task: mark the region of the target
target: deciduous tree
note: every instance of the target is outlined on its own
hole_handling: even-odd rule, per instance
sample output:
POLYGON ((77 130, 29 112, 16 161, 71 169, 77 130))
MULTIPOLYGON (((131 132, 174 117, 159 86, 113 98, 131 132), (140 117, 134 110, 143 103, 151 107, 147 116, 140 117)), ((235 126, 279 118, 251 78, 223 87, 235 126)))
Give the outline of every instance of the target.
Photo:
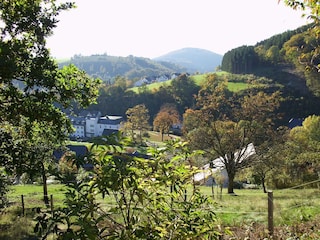
POLYGON ((318 179, 320 172, 320 131, 320 117, 313 115, 306 118, 303 122, 302 126, 293 128, 290 132, 288 141, 286 144, 286 155, 287 157, 286 160, 289 167, 290 165, 289 172, 292 178, 296 179, 296 184, 297 184, 318 179))
POLYGON ((306 77, 308 85, 315 94, 319 96, 320 92, 319 74, 320 70, 320 23, 319 19, 320 15, 320 8, 318 0, 283 0, 285 4, 294 9, 297 10, 297 9, 302 10, 302 16, 307 18, 312 21, 308 30, 304 33, 298 35, 300 41, 295 44, 290 40, 290 45, 296 48, 287 49, 288 46, 284 46, 287 52, 286 55, 290 54, 293 55, 292 53, 297 56, 293 61, 299 69, 299 65, 305 67, 304 73, 306 77))
POLYGON ((269 131, 264 138, 264 141, 255 147, 256 154, 253 156, 253 160, 249 164, 252 178, 256 184, 261 184, 263 190, 266 194, 268 185, 273 186, 276 181, 281 178, 279 176, 282 170, 286 168, 285 160, 283 156, 285 155, 285 143, 287 140, 288 130, 285 126, 272 131, 269 131))
POLYGON ((100 80, 91 78, 84 72, 72 65, 59 69, 56 61, 50 56, 50 52, 46 45, 46 40, 52 33, 58 22, 58 15, 63 11, 73 8, 74 3, 59 3, 55 0, 38 0, 34 1, 20 0, 2 0, 0 5, 0 129, 11 137, 1 140, 0 146, 6 146, 2 151, 2 155, 9 158, 0 158, 0 164, 8 170, 25 171, 27 167, 32 167, 31 159, 37 159, 38 163, 43 163, 45 157, 40 154, 49 154, 52 149, 48 150, 39 140, 35 141, 34 137, 44 137, 37 134, 38 129, 41 133, 47 131, 55 138, 47 138, 49 145, 63 142, 72 130, 71 123, 61 108, 69 108, 73 102, 78 102, 83 107, 87 106, 95 101, 98 91, 100 80), (6 164, 7 159, 12 160, 10 164, 6 164), (21 135, 17 135, 20 131, 21 135))
POLYGON ((142 136, 145 131, 149 130, 149 122, 148 122, 150 117, 148 113, 148 109, 146 108, 144 104, 140 104, 133 107, 134 108, 130 108, 126 111, 127 119, 127 120, 124 125, 125 130, 129 131, 132 138, 133 139, 135 139, 135 130, 136 132, 137 130, 139 138, 141 144, 142 142, 142 136))
POLYGON ((180 119, 179 114, 177 110, 174 105, 170 104, 166 104, 164 105, 163 105, 153 121, 153 125, 154 129, 160 132, 162 141, 163 141, 163 135, 167 133, 168 135, 170 130, 174 124, 178 124, 180 123, 180 119))
POLYGON ((57 64, 50 55, 50 52, 46 46, 46 38, 51 35, 58 21, 57 17, 61 11, 67 10, 73 7, 73 3, 64 3, 58 4, 55 0, 51 1, 38 0, 32 2, 24 0, 5 0, 0 2, 0 17, 1 21, 0 32, 0 113, 2 122, 5 121, 15 125, 21 121, 20 117, 24 117, 24 121, 33 121, 52 122, 58 134, 68 126, 67 130, 70 130, 70 124, 56 104, 60 104, 64 107, 68 107, 74 101, 79 101, 84 107, 93 102, 98 93, 97 88, 100 82, 99 80, 94 80, 87 76, 83 71, 79 70, 74 66, 69 66, 59 70, 57 64))
POLYGON ((278 108, 280 99, 279 92, 269 95, 262 92, 252 93, 242 98, 234 95, 226 90, 226 85, 212 76, 200 91, 197 97, 199 110, 189 110, 184 116, 184 121, 186 125, 183 132, 187 133, 187 138, 193 147, 197 149, 205 150, 208 156, 211 160, 220 157, 227 172, 229 180, 228 184, 228 192, 233 194, 233 182, 238 171, 245 166, 244 155, 247 151, 251 149, 252 143, 257 146, 267 140, 267 133, 273 125, 276 116, 273 112, 278 108))
MULTIPOLYGON (((255 152, 251 147, 251 143, 250 138, 253 133, 252 129, 248 128, 248 122, 242 122, 237 123, 230 121, 213 121, 209 126, 197 128, 190 132, 188 136, 190 143, 195 149, 200 149, 206 152, 208 157, 211 161, 220 157, 222 163, 226 170, 228 175, 228 193, 234 193, 234 180, 238 171, 246 166, 246 159, 255 152)), ((221 166, 212 166, 216 168, 221 166)))
POLYGON ((199 89, 199 88, 191 78, 185 74, 183 74, 172 80, 170 90, 171 88, 171 93, 176 102, 179 107, 179 109, 178 109, 180 113, 183 113, 185 109, 191 107, 194 103, 194 97, 197 93, 199 89))

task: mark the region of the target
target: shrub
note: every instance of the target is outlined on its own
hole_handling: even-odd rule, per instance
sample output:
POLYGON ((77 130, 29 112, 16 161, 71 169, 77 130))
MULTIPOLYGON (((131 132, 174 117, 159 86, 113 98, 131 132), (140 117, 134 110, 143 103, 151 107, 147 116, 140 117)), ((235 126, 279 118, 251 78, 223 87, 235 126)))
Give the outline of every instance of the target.
POLYGON ((43 238, 52 233, 59 235, 61 239, 218 239, 221 235, 216 216, 213 211, 211 200, 201 194, 197 186, 193 186, 186 196, 187 187, 194 172, 187 163, 187 159, 193 155, 187 148, 185 144, 174 142, 168 142, 166 147, 160 150, 154 149, 149 149, 150 158, 137 157, 124 152, 123 141, 115 142, 113 138, 112 145, 108 144, 98 147, 93 179, 89 182, 70 182, 65 202, 65 208, 57 210, 54 214, 44 213, 38 216, 38 222, 35 229, 43 238), (103 202, 97 200, 103 195, 103 202), (106 200, 109 204, 103 204, 106 200))

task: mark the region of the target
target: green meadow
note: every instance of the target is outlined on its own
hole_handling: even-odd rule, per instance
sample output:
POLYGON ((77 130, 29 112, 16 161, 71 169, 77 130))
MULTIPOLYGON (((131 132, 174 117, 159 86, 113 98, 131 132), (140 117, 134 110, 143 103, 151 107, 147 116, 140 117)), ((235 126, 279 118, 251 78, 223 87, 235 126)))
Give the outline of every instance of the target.
MULTIPOLYGON (((236 92, 247 89, 250 87, 251 87, 248 83, 242 82, 228 82, 228 89, 231 91, 236 92)), ((170 86, 172 81, 173 80, 167 80, 169 81, 162 82, 158 82, 150 84, 144 86, 147 90, 152 92, 157 90, 161 87, 170 86)), ((196 85, 201 86, 204 81, 207 74, 199 74, 191 76, 191 78, 195 83, 196 85)), ((135 92, 138 93, 141 87, 132 87, 134 88, 131 88, 129 89, 135 92)), ((220 75, 224 75, 229 73, 223 72, 215 72, 215 74, 220 75)))
MULTIPOLYGON (((230 228, 235 235, 242 234, 249 229, 253 231, 261 231, 261 234, 265 234, 266 229, 268 229, 268 195, 260 189, 236 189, 234 195, 227 194, 227 190, 223 188, 222 193, 218 187, 212 188, 208 186, 200 186, 201 191, 206 197, 211 198, 213 202, 211 207, 216 214, 219 222, 213 223, 225 228, 230 228), (258 230, 252 230, 254 226, 259 226, 258 230)), ((299 226, 300 231, 307 232, 312 230, 312 226, 316 225, 320 216, 320 189, 285 189, 273 191, 273 216, 275 229, 280 229, 281 234, 284 235, 284 231, 291 231, 299 226)), ((36 213, 34 209, 47 209, 42 200, 42 186, 38 185, 19 185, 17 186, 12 186, 8 198, 10 203, 9 207, 1 211, 0 226, 0 239, 28 239, 28 236, 34 236, 33 229, 35 222, 36 213), (24 197, 25 216, 22 216, 22 210, 21 195, 25 196, 24 197)), ((54 209, 64 206, 65 193, 67 189, 66 186, 59 184, 48 185, 48 192, 50 196, 52 195, 54 209)), ((101 196, 98 200, 102 207, 107 209, 115 204, 112 199, 107 197, 103 200, 101 196)), ((320 237, 320 232, 314 232, 315 237, 320 237)), ((208 209, 199 209, 199 211, 205 211, 208 209)), ((319 239, 317 238, 302 238, 305 239, 319 239)), ((243 238, 233 238, 237 240, 243 238)))
MULTIPOLYGON (((268 211, 268 195, 260 189, 236 189, 234 195, 227 194, 226 188, 221 191, 216 187, 214 187, 214 194, 212 194, 212 188, 207 186, 200 186, 201 191, 204 195, 213 200, 213 208, 223 225, 240 225, 244 223, 258 222, 266 224, 268 211)), ((320 214, 320 189, 289 189, 287 190, 277 190, 273 191, 274 221, 276 225, 293 224, 305 220, 309 220, 320 214)), ((24 203, 26 209, 31 209, 37 207, 44 207, 42 192, 42 186, 38 185, 20 185, 16 186, 12 186, 9 195, 9 201, 18 208, 21 207, 21 195, 24 195, 24 203)), ((59 184, 48 185, 48 192, 53 198, 53 203, 54 207, 63 207, 64 195, 67 189, 65 185, 59 184)), ((110 199, 100 199, 102 205, 113 204, 110 199)))

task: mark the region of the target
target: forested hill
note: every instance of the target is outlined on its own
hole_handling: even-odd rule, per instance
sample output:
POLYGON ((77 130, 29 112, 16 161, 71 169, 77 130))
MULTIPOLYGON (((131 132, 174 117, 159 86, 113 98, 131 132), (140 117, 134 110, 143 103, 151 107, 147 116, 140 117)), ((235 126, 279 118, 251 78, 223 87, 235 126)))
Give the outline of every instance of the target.
POLYGON ((170 74, 176 72, 186 72, 186 69, 182 67, 172 63, 166 62, 157 62, 147 58, 130 56, 126 57, 110 56, 106 54, 101 55, 96 55, 86 56, 76 55, 70 59, 72 60, 60 63, 60 67, 71 63, 75 65, 79 68, 87 72, 90 76, 95 77, 101 78, 103 81, 112 83, 116 76, 120 76, 125 77, 129 79, 139 79, 143 77, 150 76, 158 76, 166 74, 170 74))
POLYGON ((200 73, 211 72, 215 71, 217 67, 221 65, 222 57, 224 56, 204 49, 194 48, 185 48, 170 52, 164 55, 153 59, 153 60, 171 62, 181 66, 185 67, 189 73, 200 72, 200 73))
POLYGON ((223 57, 221 68, 223 70, 231 73, 244 74, 252 73, 256 75, 264 76, 270 78, 283 85, 290 85, 294 87, 302 93, 310 91, 315 95, 320 96, 320 75, 317 69, 307 65, 313 61, 314 65, 317 65, 320 61, 319 57, 313 54, 314 50, 314 46, 319 44, 313 36, 312 33, 312 25, 306 25, 295 30, 289 31, 273 36, 270 38, 262 41, 253 46, 242 46, 228 51, 223 57))

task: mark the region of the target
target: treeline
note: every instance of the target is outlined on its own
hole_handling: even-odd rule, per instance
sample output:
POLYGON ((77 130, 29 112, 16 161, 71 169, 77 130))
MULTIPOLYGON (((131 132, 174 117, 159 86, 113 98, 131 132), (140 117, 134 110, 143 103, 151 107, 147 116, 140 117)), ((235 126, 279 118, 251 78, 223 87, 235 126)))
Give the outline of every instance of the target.
POLYGON ((102 114, 117 115, 125 116, 126 111, 130 108, 139 104, 143 104, 148 108, 150 116, 150 122, 152 122, 162 105, 166 103, 175 105, 180 114, 182 115, 185 109, 194 106, 194 95, 198 93, 199 88, 191 78, 184 73, 172 81, 170 85, 165 85, 156 90, 150 90, 145 86, 139 87, 138 92, 132 91, 127 85, 127 80, 123 77, 117 77, 113 85, 104 84, 100 89, 100 93, 96 104, 90 106, 88 110, 97 110, 102 112, 102 114))
POLYGON ((159 76, 165 74, 169 74, 173 72, 185 72, 185 69, 177 65, 167 62, 157 62, 147 58, 130 56, 124 57, 110 56, 106 54, 96 55, 86 56, 76 55, 69 61, 64 62, 60 63, 60 67, 61 66, 72 64, 83 70, 91 76, 95 78, 99 78, 106 82, 110 84, 114 82, 116 76, 122 76, 132 80, 137 80, 143 77, 148 76, 159 76))
POLYGON ((242 74, 253 73, 257 75, 262 75, 273 79, 277 82, 281 83, 297 85, 298 88, 302 86, 300 82, 306 81, 308 89, 312 91, 312 93, 319 96, 320 92, 319 75, 317 66, 320 60, 316 52, 316 48, 319 44, 314 32, 313 25, 306 25, 295 30, 282 33, 260 42, 253 46, 243 46, 230 50, 224 55, 221 66, 221 70, 233 73, 242 74))
MULTIPOLYGON (((100 93, 96 104, 89 106, 89 110, 97 110, 105 114, 126 116, 126 111, 131 108, 139 104, 144 104, 149 111, 150 119, 150 124, 153 122, 154 118, 164 104, 171 104, 175 105, 181 117, 186 109, 197 108, 195 98, 202 86, 195 84, 193 77, 182 74, 177 79, 172 80, 171 84, 165 84, 158 89, 151 90, 145 86, 141 86, 137 92, 131 90, 128 86, 126 77, 117 77, 113 85, 104 84, 100 89, 100 93)), ((240 74, 229 74, 221 75, 211 73, 206 75, 206 78, 215 78, 215 81, 228 83, 229 82, 247 83, 248 89, 234 93, 240 98, 246 96, 250 92, 255 92, 262 91, 268 94, 277 91, 281 91, 283 100, 279 109, 282 115, 282 120, 278 123, 286 125, 289 119, 308 116, 312 114, 320 113, 320 108, 317 103, 320 99, 309 92, 302 95, 300 92, 295 90, 295 86, 287 85, 279 85, 272 79, 251 74, 242 75, 240 74)))
POLYGON ((285 63, 286 61, 283 50, 284 44, 288 41, 294 36, 298 34, 306 32, 309 26, 304 26, 292 31, 287 31, 283 33, 279 34, 273 36, 268 39, 262 41, 253 46, 242 46, 231 50, 226 53, 223 57, 221 68, 222 70, 230 72, 239 74, 243 73, 250 73, 259 71, 259 68, 263 68, 273 66, 279 63, 285 63))

